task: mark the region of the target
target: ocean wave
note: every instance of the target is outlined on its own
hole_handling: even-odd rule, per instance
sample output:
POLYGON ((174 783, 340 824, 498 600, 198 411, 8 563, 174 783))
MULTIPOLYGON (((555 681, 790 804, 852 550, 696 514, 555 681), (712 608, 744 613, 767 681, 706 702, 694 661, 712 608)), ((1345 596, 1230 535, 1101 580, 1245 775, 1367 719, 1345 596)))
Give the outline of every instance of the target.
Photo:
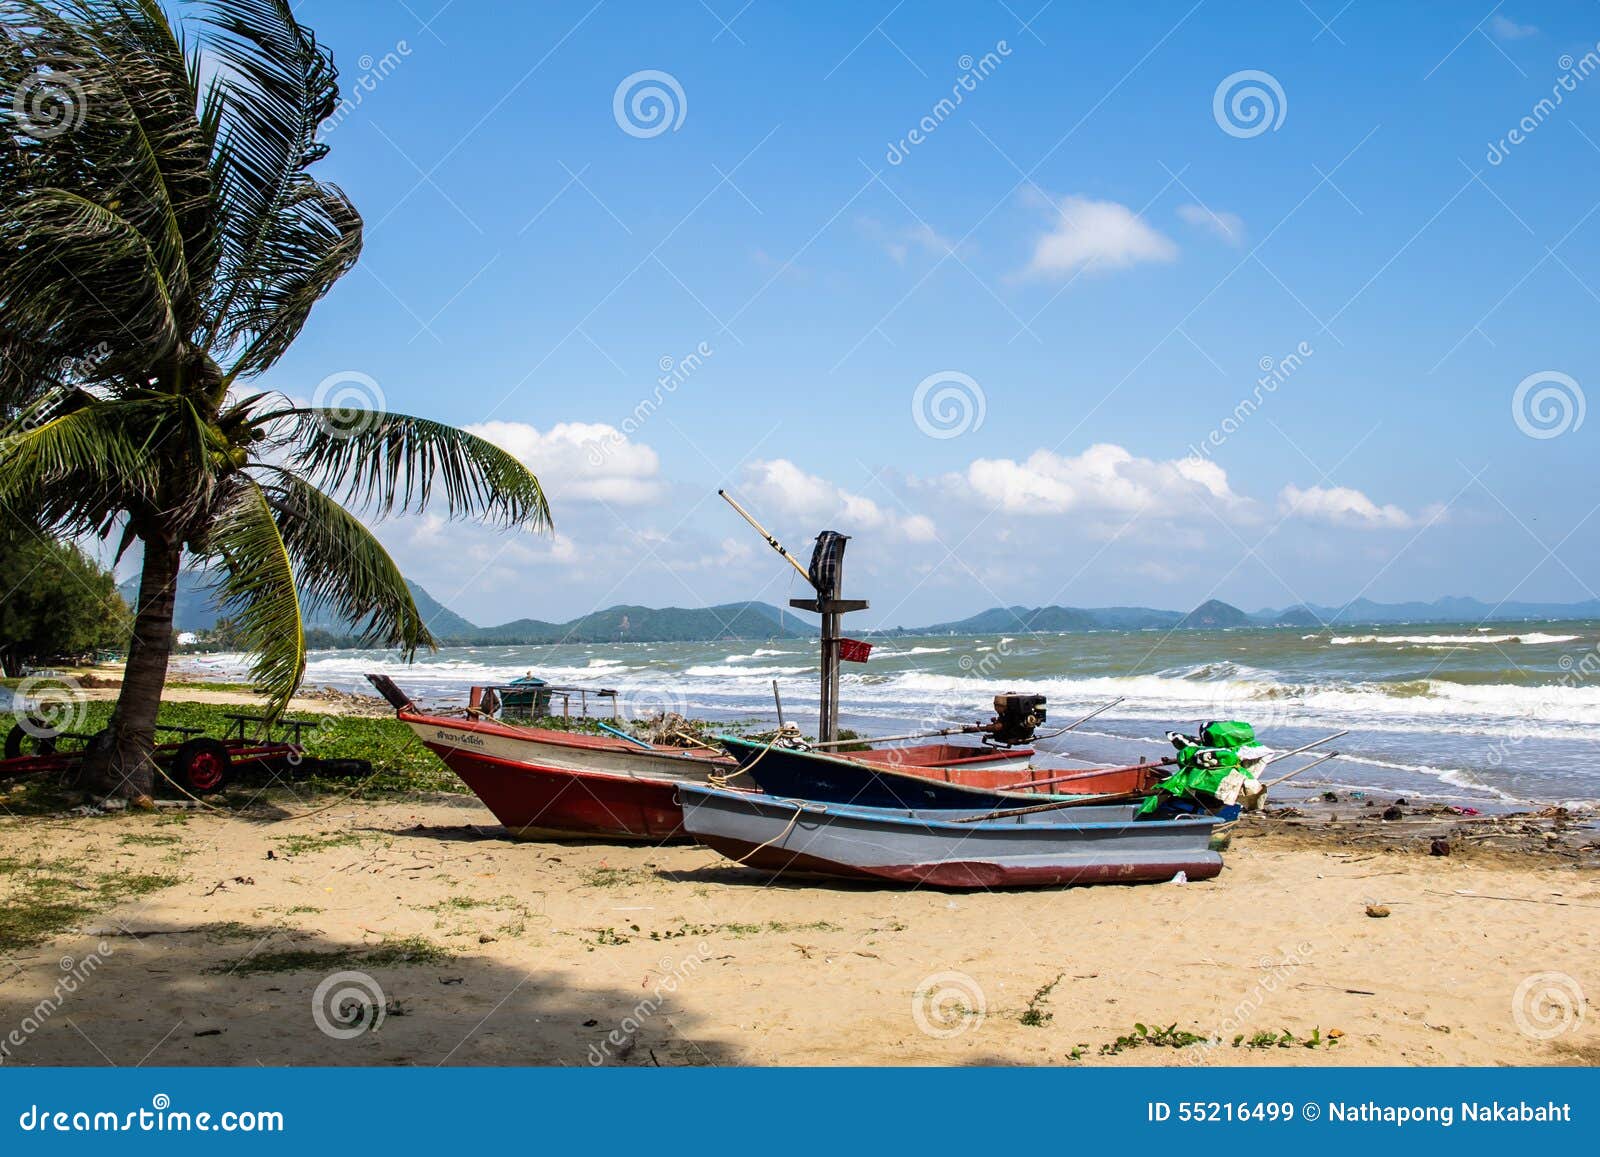
POLYGON ((800 654, 801 652, 789 650, 764 648, 758 648, 747 654, 736 654, 726 656, 724 662, 731 663, 748 661, 753 659, 800 654))
POLYGON ((1483 643, 1492 644, 1511 643, 1525 645, 1544 645, 1577 641, 1581 635, 1556 635, 1538 632, 1529 632, 1520 634, 1498 634, 1476 633, 1469 635, 1384 635, 1334 636, 1329 640, 1332 645, 1351 645, 1381 643, 1435 647, 1465 645, 1483 643))
POLYGON ((692 677, 713 678, 723 677, 739 679, 755 676, 793 675, 811 671, 810 666, 795 666, 791 667, 777 666, 737 666, 725 665, 700 665, 688 667, 682 674, 692 677))

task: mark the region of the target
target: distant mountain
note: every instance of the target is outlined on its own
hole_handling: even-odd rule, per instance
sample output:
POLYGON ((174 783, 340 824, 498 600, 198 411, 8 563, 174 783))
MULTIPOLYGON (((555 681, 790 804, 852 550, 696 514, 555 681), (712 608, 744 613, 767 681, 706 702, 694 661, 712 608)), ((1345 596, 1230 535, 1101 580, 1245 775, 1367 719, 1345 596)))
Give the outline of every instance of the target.
POLYGON ((1264 610, 1249 616, 1255 624, 1292 626, 1375 625, 1414 622, 1464 622, 1568 619, 1573 620, 1600 618, 1600 600, 1595 599, 1569 604, 1522 602, 1486 603, 1471 597, 1445 597, 1428 603, 1418 601, 1390 604, 1359 598, 1341 607, 1301 605, 1279 611, 1264 610))
POLYGON ((450 638, 469 635, 479 630, 475 625, 437 601, 420 585, 410 580, 406 580, 418 610, 431 633, 437 638, 450 638))
POLYGON ((1178 624, 1179 629, 1229 629, 1252 625, 1252 621, 1246 613, 1219 600, 1212 599, 1207 601, 1183 617, 1178 624))
POLYGON ((760 639, 806 637, 817 633, 793 614, 763 603, 741 603, 694 609, 615 606, 560 624, 528 619, 518 620, 495 627, 477 628, 453 642, 516 644, 571 642, 577 643, 703 641, 722 639, 756 640, 760 639))
MULTIPOLYGON (((180 631, 192 631, 207 630, 214 626, 218 615, 212 596, 209 578, 197 571, 182 571, 179 575, 175 604, 174 629, 180 631)), ((140 582, 136 575, 118 585, 118 590, 131 608, 136 608, 140 582)))
POLYGON ((1250 625, 1245 613, 1224 603, 1213 600, 1187 615, 1180 612, 1139 607, 1115 607, 1091 609, 1056 606, 1029 608, 1018 606, 991 609, 969 618, 923 628, 896 632, 908 634, 1005 634, 1011 632, 1036 633, 1066 633, 1096 630, 1199 629, 1221 625, 1250 625))
MULTIPOLYGON (((1413 622, 1600 619, 1600 599, 1572 604, 1509 602, 1495 606, 1473 598, 1447 597, 1430 602, 1384 604, 1361 598, 1339 608, 1307 604, 1248 613, 1214 598, 1187 613, 1142 607, 1071 608, 1057 605, 996 607, 963 619, 921 627, 855 631, 867 635, 1076 633, 1097 630, 1190 630, 1277 627, 1306 629, 1413 622)), ((816 619, 762 602, 734 603, 704 608, 616 606, 560 623, 525 617, 493 627, 479 627, 436 600, 424 587, 407 580, 415 602, 436 639, 444 645, 488 645, 735 640, 816 637, 816 619)), ((187 570, 179 575, 175 629, 196 632, 214 627, 218 614, 207 577, 187 570)), ((315 608, 307 613, 306 628, 341 638, 351 635, 350 626, 315 608)), ((138 579, 133 577, 118 588, 131 605, 137 597, 138 579)))

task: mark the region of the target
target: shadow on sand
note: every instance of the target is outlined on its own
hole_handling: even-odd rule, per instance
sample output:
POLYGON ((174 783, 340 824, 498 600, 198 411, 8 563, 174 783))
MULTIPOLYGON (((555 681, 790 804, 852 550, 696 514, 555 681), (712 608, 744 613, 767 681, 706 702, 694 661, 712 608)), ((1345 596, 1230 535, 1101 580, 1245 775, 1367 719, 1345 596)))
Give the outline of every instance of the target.
POLYGON ((542 970, 523 971, 477 954, 449 955, 407 942, 353 945, 267 924, 184 927, 144 922, 127 931, 93 920, 85 934, 63 938, 13 963, 0 994, 0 1064, 35 1065, 722 1065, 742 1063, 739 1051, 716 1039, 719 1026, 702 1024, 674 994, 694 984, 692 975, 628 992, 572 981, 542 970))

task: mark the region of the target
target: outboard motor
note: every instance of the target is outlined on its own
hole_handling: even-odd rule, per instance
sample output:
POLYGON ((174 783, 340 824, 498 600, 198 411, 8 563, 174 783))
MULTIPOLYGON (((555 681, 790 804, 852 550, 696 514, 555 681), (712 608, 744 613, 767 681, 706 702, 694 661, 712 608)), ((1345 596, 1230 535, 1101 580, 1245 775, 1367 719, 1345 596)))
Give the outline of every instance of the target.
POLYGON ((1045 695, 1008 692, 997 695, 994 700, 995 720, 981 728, 993 742, 1010 746, 1025 744, 1031 740, 1036 729, 1044 724, 1047 716, 1045 695))

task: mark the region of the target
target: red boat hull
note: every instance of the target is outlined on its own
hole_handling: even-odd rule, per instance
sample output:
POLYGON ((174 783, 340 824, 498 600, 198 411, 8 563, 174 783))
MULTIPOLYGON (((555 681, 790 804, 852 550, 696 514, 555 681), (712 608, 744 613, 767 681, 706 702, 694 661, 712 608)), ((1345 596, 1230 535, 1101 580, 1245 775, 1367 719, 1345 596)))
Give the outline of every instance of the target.
POLYGON ((682 814, 673 781, 540 767, 449 747, 427 744, 496 816, 514 838, 602 838, 662 842, 688 839, 682 828, 682 814))
MULTIPOLYGON (((426 746, 457 774, 515 838, 598 838, 658 842, 691 839, 682 829, 682 812, 675 793, 678 782, 706 783, 710 774, 732 774, 737 766, 732 758, 707 752, 652 752, 615 738, 506 725, 499 722, 400 710, 399 716, 426 746)), ((1079 794, 1117 794, 1144 790, 1158 775, 1153 767, 1080 772, 1005 767, 1006 759, 1033 755, 1025 750, 967 756, 973 747, 933 745, 851 753, 850 758, 971 787, 1079 794), (1071 778, 1057 786, 1033 786, 1065 776, 1071 778), (940 761, 955 761, 953 766, 935 766, 940 761)))

